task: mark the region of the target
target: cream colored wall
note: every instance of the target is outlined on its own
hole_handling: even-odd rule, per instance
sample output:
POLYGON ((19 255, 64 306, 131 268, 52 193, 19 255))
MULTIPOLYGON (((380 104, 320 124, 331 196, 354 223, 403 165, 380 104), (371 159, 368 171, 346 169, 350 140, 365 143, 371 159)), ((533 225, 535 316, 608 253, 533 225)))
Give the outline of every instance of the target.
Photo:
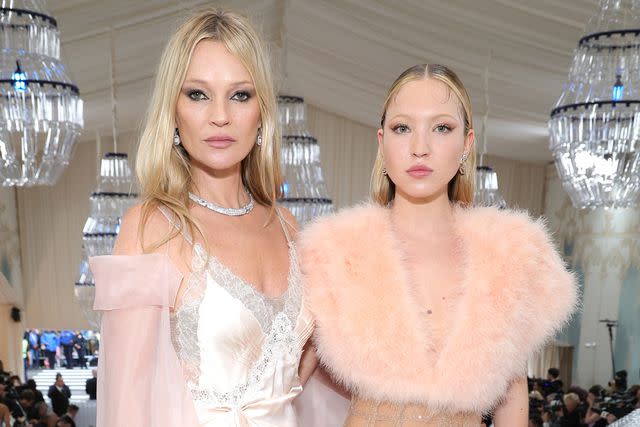
POLYGON ((363 125, 312 106, 308 106, 307 110, 309 131, 319 140, 323 172, 330 196, 337 208, 351 205, 367 198, 369 191, 369 176, 377 153, 376 128, 363 125))

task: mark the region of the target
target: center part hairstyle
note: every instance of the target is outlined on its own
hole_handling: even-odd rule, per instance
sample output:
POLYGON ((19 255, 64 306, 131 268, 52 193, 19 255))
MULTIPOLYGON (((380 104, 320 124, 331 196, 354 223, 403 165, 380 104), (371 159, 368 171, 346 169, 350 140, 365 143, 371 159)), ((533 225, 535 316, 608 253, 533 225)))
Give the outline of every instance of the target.
MULTIPOLYGON (((467 92, 459 77, 450 69, 445 66, 436 64, 420 64, 407 69, 396 79, 390 88, 384 103, 381 124, 383 131, 388 108, 404 85, 410 82, 430 78, 444 83, 449 90, 450 95, 454 94, 459 104, 461 116, 464 124, 464 136, 467 137, 469 131, 473 129, 473 120, 471 102, 467 92)), ((472 144, 465 166, 466 171, 464 175, 458 171, 448 184, 448 196, 450 201, 459 203, 465 206, 470 206, 473 202, 475 187, 475 181, 476 159, 475 148, 472 144)), ((371 178, 371 197, 374 202, 385 207, 392 202, 395 196, 395 185, 388 176, 383 173, 384 165, 383 154, 379 147, 376 157, 371 178)))
MULTIPOLYGON (((177 103, 195 47, 202 40, 219 41, 242 62, 250 75, 254 84, 261 114, 262 146, 255 145, 241 164, 242 181, 257 202, 266 206, 275 207, 276 200, 281 196, 282 176, 280 162, 280 131, 278 123, 277 105, 269 56, 265 43, 246 17, 237 13, 215 8, 209 8, 195 13, 182 24, 171 37, 161 57, 151 99, 139 145, 136 162, 136 174, 141 187, 142 211, 139 232, 140 241, 143 242, 142 231, 150 215, 157 206, 164 205, 173 212, 175 219, 183 229, 192 231, 196 229, 202 235, 201 228, 189 212, 189 191, 192 187, 191 163, 188 154, 182 146, 174 146, 173 141, 176 124, 176 113, 177 103)), ((176 230, 151 247, 157 247, 174 237, 180 231, 176 230)))

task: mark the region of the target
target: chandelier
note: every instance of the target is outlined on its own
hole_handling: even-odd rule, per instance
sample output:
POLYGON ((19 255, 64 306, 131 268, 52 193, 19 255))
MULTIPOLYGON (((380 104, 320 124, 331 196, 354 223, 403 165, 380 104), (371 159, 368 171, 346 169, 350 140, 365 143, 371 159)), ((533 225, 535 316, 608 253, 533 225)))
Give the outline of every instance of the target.
POLYGON ((498 187, 498 181, 496 172, 489 166, 484 165, 484 156, 487 152, 487 125, 489 114, 489 67, 492 56, 492 50, 490 49, 487 55, 487 63, 483 73, 483 85, 484 103, 485 111, 482 120, 482 140, 483 142, 479 158, 479 165, 476 167, 475 184, 474 205, 487 207, 491 205, 500 209, 505 209, 507 205, 505 200, 500 193, 498 187))
POLYGON ((311 135, 306 126, 306 108, 303 98, 291 96, 278 96, 279 118, 283 133, 282 142, 282 154, 283 172, 285 179, 283 187, 283 196, 279 203, 289 209, 301 224, 305 223, 314 218, 331 212, 333 208, 332 201, 329 197, 321 166, 320 155, 320 149, 316 138, 311 135))
POLYGON ((121 219, 124 213, 137 202, 137 194, 133 193, 133 178, 127 154, 123 153, 106 153, 100 163, 97 190, 90 195, 91 212, 85 223, 83 231, 83 255, 80 265, 78 278, 75 284, 75 295, 85 317, 94 328, 99 329, 100 325, 99 313, 93 310, 93 306, 95 295, 95 283, 88 262, 89 257, 111 254, 120 226, 121 219))
MULTIPOLYGON (((117 151, 117 138, 118 134, 117 125, 114 34, 112 28, 110 36, 110 84, 112 127, 114 152, 106 153, 99 163, 99 169, 97 179, 97 187, 90 197, 91 212, 85 223, 82 242, 83 256, 80 264, 79 275, 74 287, 76 298, 87 321, 96 329, 100 329, 100 313, 93 310, 95 295, 95 282, 87 261, 91 257, 111 254, 120 228, 121 219, 126 211, 137 202, 137 195, 134 191, 134 180, 127 154, 117 151)), ((97 153, 101 153, 100 144, 100 136, 96 133, 97 153)))
POLYGON ((3 0, 0 4, 0 48, 2 52, 0 59, 0 186, 13 186, 53 185, 69 164, 77 138, 83 126, 83 104, 78 89, 69 78, 60 59, 59 33, 55 19, 46 13, 40 0, 3 0))
POLYGON ((599 12, 590 19, 586 27, 586 35, 579 40, 563 91, 549 117, 550 146, 562 184, 576 208, 622 208, 636 206, 640 200, 640 0, 601 0, 599 12))
POLYGON ((507 207, 505 199, 503 198, 498 189, 497 173, 489 166, 479 165, 476 169, 476 184, 474 200, 474 205, 479 206, 494 206, 504 210, 507 207))

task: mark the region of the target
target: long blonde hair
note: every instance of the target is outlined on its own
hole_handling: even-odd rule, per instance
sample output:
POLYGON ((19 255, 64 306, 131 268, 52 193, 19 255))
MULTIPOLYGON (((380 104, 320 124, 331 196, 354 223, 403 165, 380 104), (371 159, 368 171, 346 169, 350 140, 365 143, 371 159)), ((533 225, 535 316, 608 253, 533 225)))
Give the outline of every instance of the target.
MULTIPOLYGON (((136 163, 136 172, 141 188, 142 212, 138 236, 143 243, 143 229, 156 206, 163 205, 171 211, 180 227, 191 232, 195 229, 204 237, 201 227, 190 213, 188 191, 191 187, 192 179, 189 157, 182 147, 172 145, 176 126, 176 105, 192 54, 199 41, 206 40, 219 41, 242 62, 254 82, 261 115, 262 146, 255 145, 241 164, 242 181, 258 203, 274 208, 276 200, 281 196, 282 178, 280 163, 280 132, 278 122, 277 105, 268 53, 265 44, 245 16, 237 13, 215 8, 208 8, 194 14, 183 23, 171 37, 161 57, 154 88, 139 146, 136 163)), ((152 249, 160 246, 176 236, 179 231, 175 229, 172 233, 152 245, 152 249)))
MULTIPOLYGON (((428 78, 437 80, 445 84, 450 91, 454 93, 460 103, 464 124, 465 138, 473 128, 473 119, 470 99, 466 90, 458 76, 451 70, 445 66, 436 64, 420 64, 407 69, 395 80, 388 92, 383 108, 381 126, 383 130, 387 111, 390 104, 404 85, 410 82, 428 78)), ((462 175, 459 170, 448 184, 448 195, 450 200, 465 205, 469 205, 473 203, 475 184, 475 172, 476 160, 475 151, 472 146, 465 164, 466 173, 462 175)), ((395 184, 383 173, 384 165, 383 154, 379 148, 375 161, 371 178, 371 197, 374 202, 383 206, 387 205, 395 198, 395 184)))

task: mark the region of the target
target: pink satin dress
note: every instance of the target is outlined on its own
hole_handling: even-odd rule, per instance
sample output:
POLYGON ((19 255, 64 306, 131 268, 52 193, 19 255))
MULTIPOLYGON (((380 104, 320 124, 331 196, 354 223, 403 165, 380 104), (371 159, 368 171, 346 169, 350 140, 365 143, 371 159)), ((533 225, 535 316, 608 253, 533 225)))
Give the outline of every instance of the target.
POLYGON ((167 256, 157 254, 134 257, 99 257, 91 260, 96 280, 96 308, 104 308, 105 300, 114 300, 113 295, 106 298, 99 291, 127 287, 146 296, 134 299, 125 291, 118 292, 122 305, 138 310, 157 309, 159 318, 151 322, 129 316, 128 310, 106 310, 103 314, 102 335, 103 347, 99 364, 98 426, 135 425, 167 425, 221 427, 298 427, 298 422, 292 401, 303 390, 297 373, 302 350, 313 329, 313 319, 303 304, 300 276, 295 247, 283 222, 283 229, 289 245, 290 266, 287 291, 278 298, 268 298, 232 272, 213 255, 209 254, 197 243, 193 244, 189 235, 182 234, 193 247, 192 271, 187 281, 179 305, 170 310, 177 292, 176 270, 167 256), (138 276, 149 274, 155 281, 142 280, 134 284, 124 284, 117 272, 119 263, 127 263, 134 269, 140 268, 138 276), (113 355, 119 351, 127 351, 122 344, 128 344, 131 363, 113 355), (158 304, 160 297, 145 298, 148 293, 167 295, 166 300, 158 304), (142 423, 130 423, 129 412, 143 412, 133 416, 142 423), (108 268, 110 276, 108 282, 99 276, 108 268), (144 397, 140 406, 139 397, 149 388, 151 397, 144 397), (136 368, 118 366, 118 362, 128 365, 135 364, 136 368), (120 327, 113 329, 113 322, 118 322, 120 327), (158 271, 168 271, 172 274, 165 275, 158 271))

